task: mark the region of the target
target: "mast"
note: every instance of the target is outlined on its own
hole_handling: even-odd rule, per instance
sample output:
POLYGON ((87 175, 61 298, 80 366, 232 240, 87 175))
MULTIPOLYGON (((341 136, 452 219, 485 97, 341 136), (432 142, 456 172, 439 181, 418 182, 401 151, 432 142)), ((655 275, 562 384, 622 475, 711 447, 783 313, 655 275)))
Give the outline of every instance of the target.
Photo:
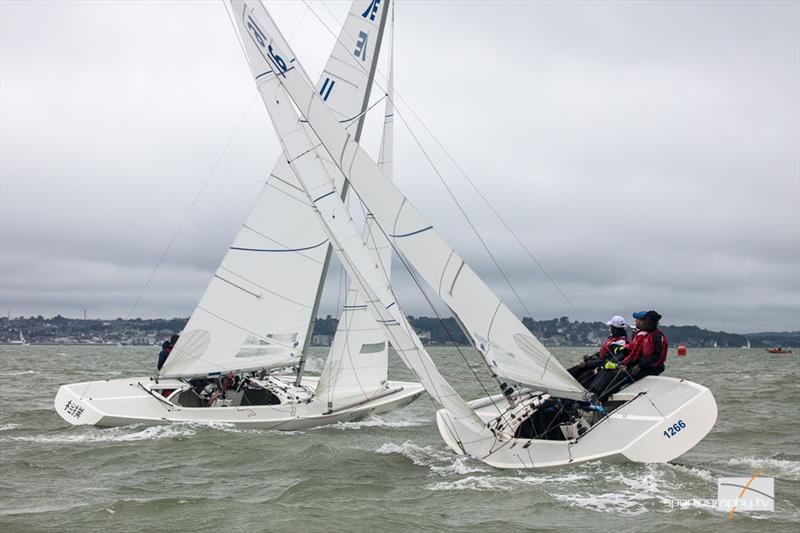
MULTIPOLYGON (((339 313, 339 321, 314 394, 319 399, 327 402, 329 411, 351 404, 356 400, 365 401, 388 389, 388 340, 382 327, 375 320, 366 303, 364 294, 348 275, 344 302, 339 313)), ((392 4, 392 31, 385 35, 384 53, 388 52, 389 63, 382 136, 377 163, 384 176, 392 180, 393 140, 393 76, 394 4, 392 4)), ((392 251, 390 243, 367 213, 361 236, 369 251, 376 266, 380 265, 382 272, 388 283, 390 278, 392 251)))
MULTIPOLYGON (((332 255, 332 246, 328 243, 321 275, 317 287, 317 291, 302 350, 295 381, 296 386, 300 386, 308 356, 309 349, 315 323, 320 304, 326 278, 332 255)), ((363 128, 372 87, 383 37, 390 0, 384 1, 375 50, 372 58, 363 100, 359 113, 361 115, 358 120, 354 137, 355 143, 359 142, 363 128)), ((346 179, 341 192, 342 201, 346 200, 349 184, 346 179)))

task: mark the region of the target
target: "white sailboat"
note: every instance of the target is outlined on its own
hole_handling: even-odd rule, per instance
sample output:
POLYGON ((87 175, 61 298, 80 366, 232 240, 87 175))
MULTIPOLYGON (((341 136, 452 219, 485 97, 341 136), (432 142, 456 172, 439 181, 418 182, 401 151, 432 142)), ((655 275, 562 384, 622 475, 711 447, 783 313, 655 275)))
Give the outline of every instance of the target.
POLYGON ((11 339, 10 344, 15 345, 24 345, 26 346, 31 344, 25 339, 25 338, 21 329, 19 331, 19 339, 17 340, 12 340, 11 339))
POLYGON ((566 399, 581 401, 589 399, 587 393, 424 218, 326 107, 315 88, 304 78, 294 55, 267 11, 257 1, 229 0, 253 74, 271 72, 260 80, 259 89, 291 168, 353 283, 364 296, 364 302, 400 357, 425 387, 437 409, 437 424, 444 441, 456 452, 500 468, 543 468, 600 459, 620 461, 662 462, 672 460, 693 447, 713 428, 718 411, 712 394, 706 387, 676 378, 649 375, 612 397, 606 404, 607 413, 599 414, 588 408, 578 409, 575 416, 556 423, 555 431, 536 432, 537 421, 566 399), (390 245, 450 308, 503 393, 467 402, 447 383, 407 320, 387 278, 382 274, 341 198, 342 185, 330 176, 330 167, 343 174, 390 245))
MULTIPOLYGON (((335 339, 321 377, 304 375, 312 330, 332 249, 285 155, 278 160, 256 203, 191 316, 181 336, 157 376, 68 384, 60 388, 55 399, 55 410, 70 424, 118 425, 171 422, 220 422, 255 428, 294 430, 358 418, 403 406, 423 393, 421 384, 388 380, 388 341, 362 302, 363 298, 355 288, 349 290, 335 339), (223 379, 234 374, 248 376, 218 398, 223 379), (293 374, 280 372, 288 367, 297 368, 293 374)), ((355 0, 315 92, 337 122, 356 142, 360 137, 389 8, 387 0, 382 6, 374 0, 355 0)), ((359 239, 388 281, 390 264, 385 242, 368 223, 359 239)), ((379 161, 387 174, 391 172, 392 121, 385 121, 379 161)), ((325 175, 338 183, 339 199, 345 198, 344 177, 332 165, 325 175)), ((274 76, 272 68, 254 72, 257 86, 274 76)), ((302 68, 293 62, 284 66, 311 83, 302 68)))
POLYGON ((741 347, 745 349, 749 349, 751 348, 751 344, 748 337, 747 339, 746 337, 746 344, 741 347))

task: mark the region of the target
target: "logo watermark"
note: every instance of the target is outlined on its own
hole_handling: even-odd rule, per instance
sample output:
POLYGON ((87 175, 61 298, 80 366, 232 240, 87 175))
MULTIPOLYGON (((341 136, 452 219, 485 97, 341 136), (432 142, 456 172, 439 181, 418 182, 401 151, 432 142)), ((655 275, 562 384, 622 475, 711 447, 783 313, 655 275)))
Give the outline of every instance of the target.
POLYGON ((716 499, 671 499, 664 502, 673 508, 700 508, 714 509, 728 514, 728 519, 731 520, 737 510, 748 512, 769 512, 774 511, 774 478, 760 477, 765 468, 761 468, 756 474, 749 478, 718 478, 717 482, 718 492, 716 499))
POLYGON ((737 509, 751 511, 774 511, 774 478, 760 477, 765 468, 761 468, 752 478, 718 478, 718 500, 717 509, 728 513, 728 520, 732 518, 737 509))

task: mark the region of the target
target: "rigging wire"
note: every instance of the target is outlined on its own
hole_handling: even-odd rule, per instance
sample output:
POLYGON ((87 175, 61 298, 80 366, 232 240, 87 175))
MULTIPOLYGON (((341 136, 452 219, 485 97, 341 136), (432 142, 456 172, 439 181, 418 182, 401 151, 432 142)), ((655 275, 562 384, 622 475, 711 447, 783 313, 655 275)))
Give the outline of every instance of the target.
MULTIPOLYGON (((511 281, 489 248, 487 244, 466 212, 456 198, 454 194, 430 156, 423 146, 400 110, 395 108, 394 113, 398 115, 407 129, 414 139, 418 147, 422 152, 436 175, 465 219, 508 286, 525 312, 531 317, 531 314, 511 281)), ((306 5, 312 13, 328 32, 332 34, 336 40, 336 43, 344 47, 345 45, 319 15, 310 5, 308 0, 303 0, 306 5)), ((552 353, 546 351, 543 355, 545 359, 545 363, 542 371, 542 375, 546 372, 550 362, 554 357, 552 353)), ((388 93, 387 89, 384 89, 376 79, 374 82, 386 95, 394 104, 394 99, 388 93)), ((405 100, 400 97, 404 104, 410 108, 410 106, 405 100)), ((441 317, 436 313, 438 321, 442 322, 441 317)), ((418 283, 417 277, 412 276, 416 283, 418 283)), ((327 7, 323 4, 328 12, 333 15, 327 7)), ((364 66, 358 65, 363 70, 364 66)), ((394 94, 400 95, 394 90, 394 94)))
MULTIPOLYGON (((234 139, 260 94, 256 93, 238 123, 229 137, 226 143, 183 216, 140 291, 127 313, 126 320, 130 318, 143 297, 153 279, 173 245, 182 229, 209 183, 217 168, 230 147, 234 139)), ((306 3, 306 9, 290 35, 290 39, 298 29, 309 11, 309 7, 306 3)), ((238 33, 234 32, 243 54, 249 63, 249 59, 238 33)), ((232 14, 225 3, 222 3, 231 23, 235 26, 235 22, 232 14)))
MULTIPOLYGON (((537 267, 544 275, 579 318, 583 320, 584 316, 532 252, 523 242, 484 194, 480 192, 476 185, 454 158, 422 120, 412 107, 399 92, 395 90, 392 99, 396 97, 405 105, 408 110, 454 165, 491 211, 498 219, 537 267)), ((498 269, 514 295, 528 316, 533 317, 519 295, 489 249, 472 222, 456 199, 454 194, 416 136, 401 112, 396 110, 402 121, 446 189, 479 240, 492 261, 498 269)), ((303 0, 311 12, 329 33, 337 39, 337 43, 344 46, 335 33, 317 13, 307 0, 303 0)), ((324 2, 320 2, 333 19, 339 22, 337 18, 324 2)), ((379 88, 383 89, 376 79, 375 81, 379 88)), ((383 74, 379 73, 385 79, 383 74)))
POLYGON ((257 93, 247 107, 241 118, 228 139, 226 143, 193 199, 156 263, 145 282, 137 297, 127 313, 126 320, 130 318, 143 297, 156 273, 160 267, 189 217, 209 183, 220 163, 230 147, 236 135, 240 129, 257 99, 258 95, 257 93))
MULTIPOLYGON (((485 393, 499 413, 503 412, 497 405, 486 387, 464 353, 425 290, 423 285, 413 270, 388 236, 377 220, 369 214, 369 210, 356 189, 351 182, 350 186, 359 198, 359 205, 365 218, 367 233, 372 242, 372 247, 378 255, 379 245, 372 230, 373 226, 370 222, 374 223, 383 235, 385 241, 393 250, 414 282, 451 342, 485 393)), ((384 92, 384 96, 365 111, 367 112, 383 98, 387 98, 387 102, 393 103, 394 88, 390 77, 384 92)), ((390 54, 390 70, 394 52, 395 26, 394 9, 395 5, 393 2, 392 7, 390 54)), ((390 274, 379 256, 377 262, 380 266, 385 280, 390 280, 390 274)), ((323 7, 335 18, 326 5, 322 2, 323 7)), ((384 113, 384 126, 388 117, 384 113)), ((392 115, 397 111, 393 108, 392 115)))

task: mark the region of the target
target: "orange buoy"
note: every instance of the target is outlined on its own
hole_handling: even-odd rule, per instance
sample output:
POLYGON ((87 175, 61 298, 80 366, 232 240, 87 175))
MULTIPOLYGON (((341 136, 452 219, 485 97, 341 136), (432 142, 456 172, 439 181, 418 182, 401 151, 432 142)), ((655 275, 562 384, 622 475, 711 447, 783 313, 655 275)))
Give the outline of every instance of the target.
POLYGON ((686 346, 681 344, 682 345, 678 345, 677 350, 677 355, 680 356, 686 356, 687 354, 687 350, 686 346))

